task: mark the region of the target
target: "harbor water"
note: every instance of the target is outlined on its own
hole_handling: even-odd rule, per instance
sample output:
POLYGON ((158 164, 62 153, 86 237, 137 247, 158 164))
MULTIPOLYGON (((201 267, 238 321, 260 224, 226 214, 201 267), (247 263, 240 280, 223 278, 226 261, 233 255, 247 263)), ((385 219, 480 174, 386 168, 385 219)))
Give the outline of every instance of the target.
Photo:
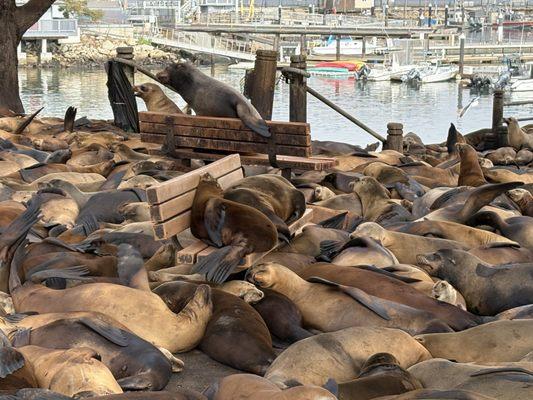
MULTIPOLYGON (((460 87, 456 81, 412 86, 403 83, 357 81, 353 79, 339 79, 311 77, 307 84, 384 136, 388 122, 399 122, 404 124, 404 132, 416 132, 426 144, 444 142, 450 123, 454 123, 462 133, 466 133, 491 126, 492 96, 489 92, 481 93, 460 87), (459 115, 463 107, 479 96, 476 100, 461 119, 459 115)), ((106 76, 104 70, 44 69, 20 68, 19 75, 21 95, 27 113, 44 106, 42 115, 62 117, 68 106, 78 107, 78 117, 84 116, 95 119, 113 119, 107 95, 106 76)), ((308 120, 311 124, 312 139, 339 141, 361 145, 365 145, 376 141, 373 137, 308 94, 308 120)), ((289 85, 280 79, 276 88, 274 104, 273 119, 287 121, 289 114, 289 85)), ((242 91, 244 70, 215 69, 215 77, 242 91)), ((533 105, 525 106, 506 107, 504 116, 533 117, 533 105)), ((525 92, 506 96, 512 101, 533 100, 533 92, 525 92)), ((165 89, 166 93, 181 106, 185 104, 177 94, 165 89)), ((135 82, 142 83, 150 80, 138 72, 135 82)), ((139 110, 145 110, 144 104, 139 100, 139 110)), ((210 69, 203 71, 209 74, 210 69)))

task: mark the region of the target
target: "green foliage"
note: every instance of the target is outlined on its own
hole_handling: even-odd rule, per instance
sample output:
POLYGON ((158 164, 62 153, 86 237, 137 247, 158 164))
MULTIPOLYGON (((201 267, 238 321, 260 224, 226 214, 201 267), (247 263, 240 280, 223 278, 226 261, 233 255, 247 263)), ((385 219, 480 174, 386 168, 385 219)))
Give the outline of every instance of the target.
POLYGON ((140 38, 137 40, 137 44, 140 45, 150 45, 152 44, 151 40, 144 38, 140 38))
POLYGON ((103 16, 103 10, 92 10, 88 8, 87 4, 87 0, 65 0, 63 5, 59 7, 65 18, 74 17, 87 17, 94 21, 100 20, 103 16))

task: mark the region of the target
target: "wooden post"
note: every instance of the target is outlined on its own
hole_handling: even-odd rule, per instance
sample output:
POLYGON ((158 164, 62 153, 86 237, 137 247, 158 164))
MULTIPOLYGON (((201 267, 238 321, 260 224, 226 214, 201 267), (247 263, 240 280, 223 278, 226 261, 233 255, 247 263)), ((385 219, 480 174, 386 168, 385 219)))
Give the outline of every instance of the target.
POLYGON ((363 59, 366 55, 366 38, 364 35, 362 38, 362 48, 361 55, 363 59))
POLYGON ((214 77, 215 75, 215 65, 214 52, 215 42, 215 38, 212 34, 211 39, 211 48, 210 61, 211 67, 210 65, 211 71, 211 76, 214 77))
MULTIPOLYGON (((116 48, 117 58, 119 58, 132 61, 134 57, 133 51, 133 47, 118 47, 116 48)), ((128 65, 122 64, 121 64, 124 71, 126 75, 132 86, 134 86, 134 74, 135 70, 134 67, 128 65)))
POLYGON ((342 36, 338 35, 336 37, 336 60, 338 61, 340 60, 341 50, 341 37, 342 36))
POLYGON ((431 28, 431 24, 432 10, 432 5, 433 4, 429 3, 428 8, 428 27, 431 28))
POLYGON ((508 146, 508 139, 507 130, 503 126, 504 90, 498 89, 494 90, 493 97, 493 104, 492 127, 492 131, 495 138, 497 147, 503 147, 508 146))
POLYGON ((459 63, 459 74, 462 78, 464 71, 464 62, 465 42, 465 37, 464 33, 461 33, 460 38, 460 44, 459 63))
POLYGON ((279 52, 280 44, 280 34, 278 33, 276 34, 275 35, 273 45, 273 51, 279 52))
POLYGON ((251 85, 251 89, 249 94, 251 102, 260 114, 265 120, 271 120, 276 77, 276 71, 278 55, 277 51, 265 50, 257 50, 254 71, 253 80, 251 85))
MULTIPOLYGON (((307 90, 306 77, 302 75, 294 74, 294 76, 291 80, 290 85, 290 103, 289 107, 290 113, 290 122, 307 122, 307 90)), ((306 68, 306 59, 305 55, 292 55, 290 67, 305 70, 306 68)))
POLYGON ((449 7, 447 3, 445 6, 444 22, 444 26, 447 27, 448 27, 449 17, 449 7))
POLYGON ((386 141, 383 145, 383 150, 394 150, 403 154, 403 124, 391 122, 387 124, 387 137, 386 141))
POLYGON ((306 56, 307 54, 307 43, 306 36, 304 33, 300 38, 300 54, 306 56))

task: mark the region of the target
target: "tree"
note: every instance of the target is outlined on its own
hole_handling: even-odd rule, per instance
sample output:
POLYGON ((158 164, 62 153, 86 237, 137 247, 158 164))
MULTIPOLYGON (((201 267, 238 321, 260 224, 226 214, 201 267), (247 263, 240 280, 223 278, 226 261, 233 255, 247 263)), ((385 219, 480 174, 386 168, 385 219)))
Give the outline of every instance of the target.
POLYGON ((88 8, 87 4, 87 0, 65 0, 63 5, 58 8, 62 11, 65 18, 70 18, 71 16, 78 17, 87 17, 94 21, 100 20, 103 16, 103 10, 92 10, 88 8))
POLYGON ((20 6, 16 6, 15 0, 0 0, 0 108, 4 107, 23 114, 24 110, 19 94, 18 75, 18 67, 17 48, 26 30, 36 23, 45 12, 56 0, 30 0, 25 4, 20 6))

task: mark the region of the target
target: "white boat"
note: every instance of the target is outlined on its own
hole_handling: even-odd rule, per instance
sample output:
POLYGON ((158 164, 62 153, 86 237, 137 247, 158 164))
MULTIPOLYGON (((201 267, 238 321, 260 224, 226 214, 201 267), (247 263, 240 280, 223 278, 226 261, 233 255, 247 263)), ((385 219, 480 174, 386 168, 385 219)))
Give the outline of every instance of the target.
POLYGON ((414 81, 422 83, 430 83, 443 82, 451 80, 455 78, 458 72, 459 68, 454 65, 429 65, 415 68, 403 75, 402 75, 401 79, 403 82, 410 81, 414 81))
POLYGON ((366 78, 367 80, 372 81, 389 81, 396 77, 396 78, 401 79, 401 76, 416 67, 415 65, 395 65, 382 68, 371 68, 370 72, 366 78))
POLYGON ((510 91, 515 92, 522 92, 533 91, 533 79, 522 79, 512 82, 512 83, 510 87, 510 91))
MULTIPOLYGON (((348 55, 352 56, 357 55, 362 55, 362 40, 354 40, 350 38, 341 38, 340 43, 340 55, 348 55)), ((324 45, 320 46, 313 47, 311 51, 313 55, 336 55, 337 51, 337 47, 336 38, 330 37, 324 45)), ((373 44, 366 42, 365 45, 365 53, 370 53, 374 51, 377 47, 373 44)))

